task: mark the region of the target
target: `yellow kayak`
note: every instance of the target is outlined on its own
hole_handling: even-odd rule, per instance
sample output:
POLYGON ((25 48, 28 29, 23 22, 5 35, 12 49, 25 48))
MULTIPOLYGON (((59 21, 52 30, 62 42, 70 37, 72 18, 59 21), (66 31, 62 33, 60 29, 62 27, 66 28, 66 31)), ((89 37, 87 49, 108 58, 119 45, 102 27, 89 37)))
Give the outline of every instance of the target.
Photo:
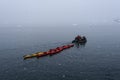
POLYGON ((37 57, 39 55, 43 55, 45 53, 43 52, 36 52, 38 53, 34 53, 29 55, 24 55, 24 57, 23 55, 24 59, 34 58, 32 57, 37 57))

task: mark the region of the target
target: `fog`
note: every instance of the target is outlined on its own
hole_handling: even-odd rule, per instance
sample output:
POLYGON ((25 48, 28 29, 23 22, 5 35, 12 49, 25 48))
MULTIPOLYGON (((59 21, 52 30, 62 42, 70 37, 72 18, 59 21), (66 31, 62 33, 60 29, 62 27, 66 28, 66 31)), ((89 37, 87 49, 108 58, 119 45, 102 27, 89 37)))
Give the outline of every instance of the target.
POLYGON ((38 25, 46 25, 63 24, 105 24, 103 23, 107 24, 112 22, 116 19, 119 19, 120 17, 120 0, 0 0, 0 25, 33 25, 37 24, 38 25))

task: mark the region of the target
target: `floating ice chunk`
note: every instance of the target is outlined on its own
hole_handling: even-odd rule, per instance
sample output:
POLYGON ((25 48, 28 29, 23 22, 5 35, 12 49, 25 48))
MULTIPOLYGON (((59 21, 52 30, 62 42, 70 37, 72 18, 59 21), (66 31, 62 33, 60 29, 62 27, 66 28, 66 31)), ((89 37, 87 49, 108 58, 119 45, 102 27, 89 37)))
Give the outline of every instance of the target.
POLYGON ((62 74, 62 78, 65 78, 67 76, 63 75, 62 74))
POLYGON ((63 65, 59 63, 58 65, 60 66, 63 65))
POLYGON ((25 68, 24 66, 23 70, 27 70, 26 66, 25 68))
POLYGON ((79 24, 72 24, 73 26, 77 26, 79 24))

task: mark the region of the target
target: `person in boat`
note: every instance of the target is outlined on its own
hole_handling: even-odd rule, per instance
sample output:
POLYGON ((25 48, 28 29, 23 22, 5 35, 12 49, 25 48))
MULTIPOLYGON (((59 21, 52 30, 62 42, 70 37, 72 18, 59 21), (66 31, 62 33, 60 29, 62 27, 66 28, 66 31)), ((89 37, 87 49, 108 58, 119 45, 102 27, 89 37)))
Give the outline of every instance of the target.
POLYGON ((76 37, 75 36, 75 41, 78 42, 83 38, 79 35, 76 37))
POLYGON ((84 35, 81 39, 82 42, 87 42, 87 40, 85 36, 84 35))
POLYGON ((79 34, 78 36, 76 36, 74 40, 73 39, 72 43, 85 43, 87 40, 85 36, 81 37, 79 34))
POLYGON ((77 36, 76 36, 74 40, 73 39, 72 43, 77 42, 77 43, 81 41, 82 37, 79 35, 77 36))

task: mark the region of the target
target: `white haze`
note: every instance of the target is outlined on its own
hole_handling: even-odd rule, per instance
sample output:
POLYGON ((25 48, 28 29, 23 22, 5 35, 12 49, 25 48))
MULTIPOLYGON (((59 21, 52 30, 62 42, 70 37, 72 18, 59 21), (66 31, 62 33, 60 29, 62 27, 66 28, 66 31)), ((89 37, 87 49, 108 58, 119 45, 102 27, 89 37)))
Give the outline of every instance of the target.
POLYGON ((120 0, 0 0, 0 25, 19 25, 17 26, 26 25, 42 25, 67 24, 97 24, 110 23, 114 21, 115 19, 119 19, 120 17, 120 0))

